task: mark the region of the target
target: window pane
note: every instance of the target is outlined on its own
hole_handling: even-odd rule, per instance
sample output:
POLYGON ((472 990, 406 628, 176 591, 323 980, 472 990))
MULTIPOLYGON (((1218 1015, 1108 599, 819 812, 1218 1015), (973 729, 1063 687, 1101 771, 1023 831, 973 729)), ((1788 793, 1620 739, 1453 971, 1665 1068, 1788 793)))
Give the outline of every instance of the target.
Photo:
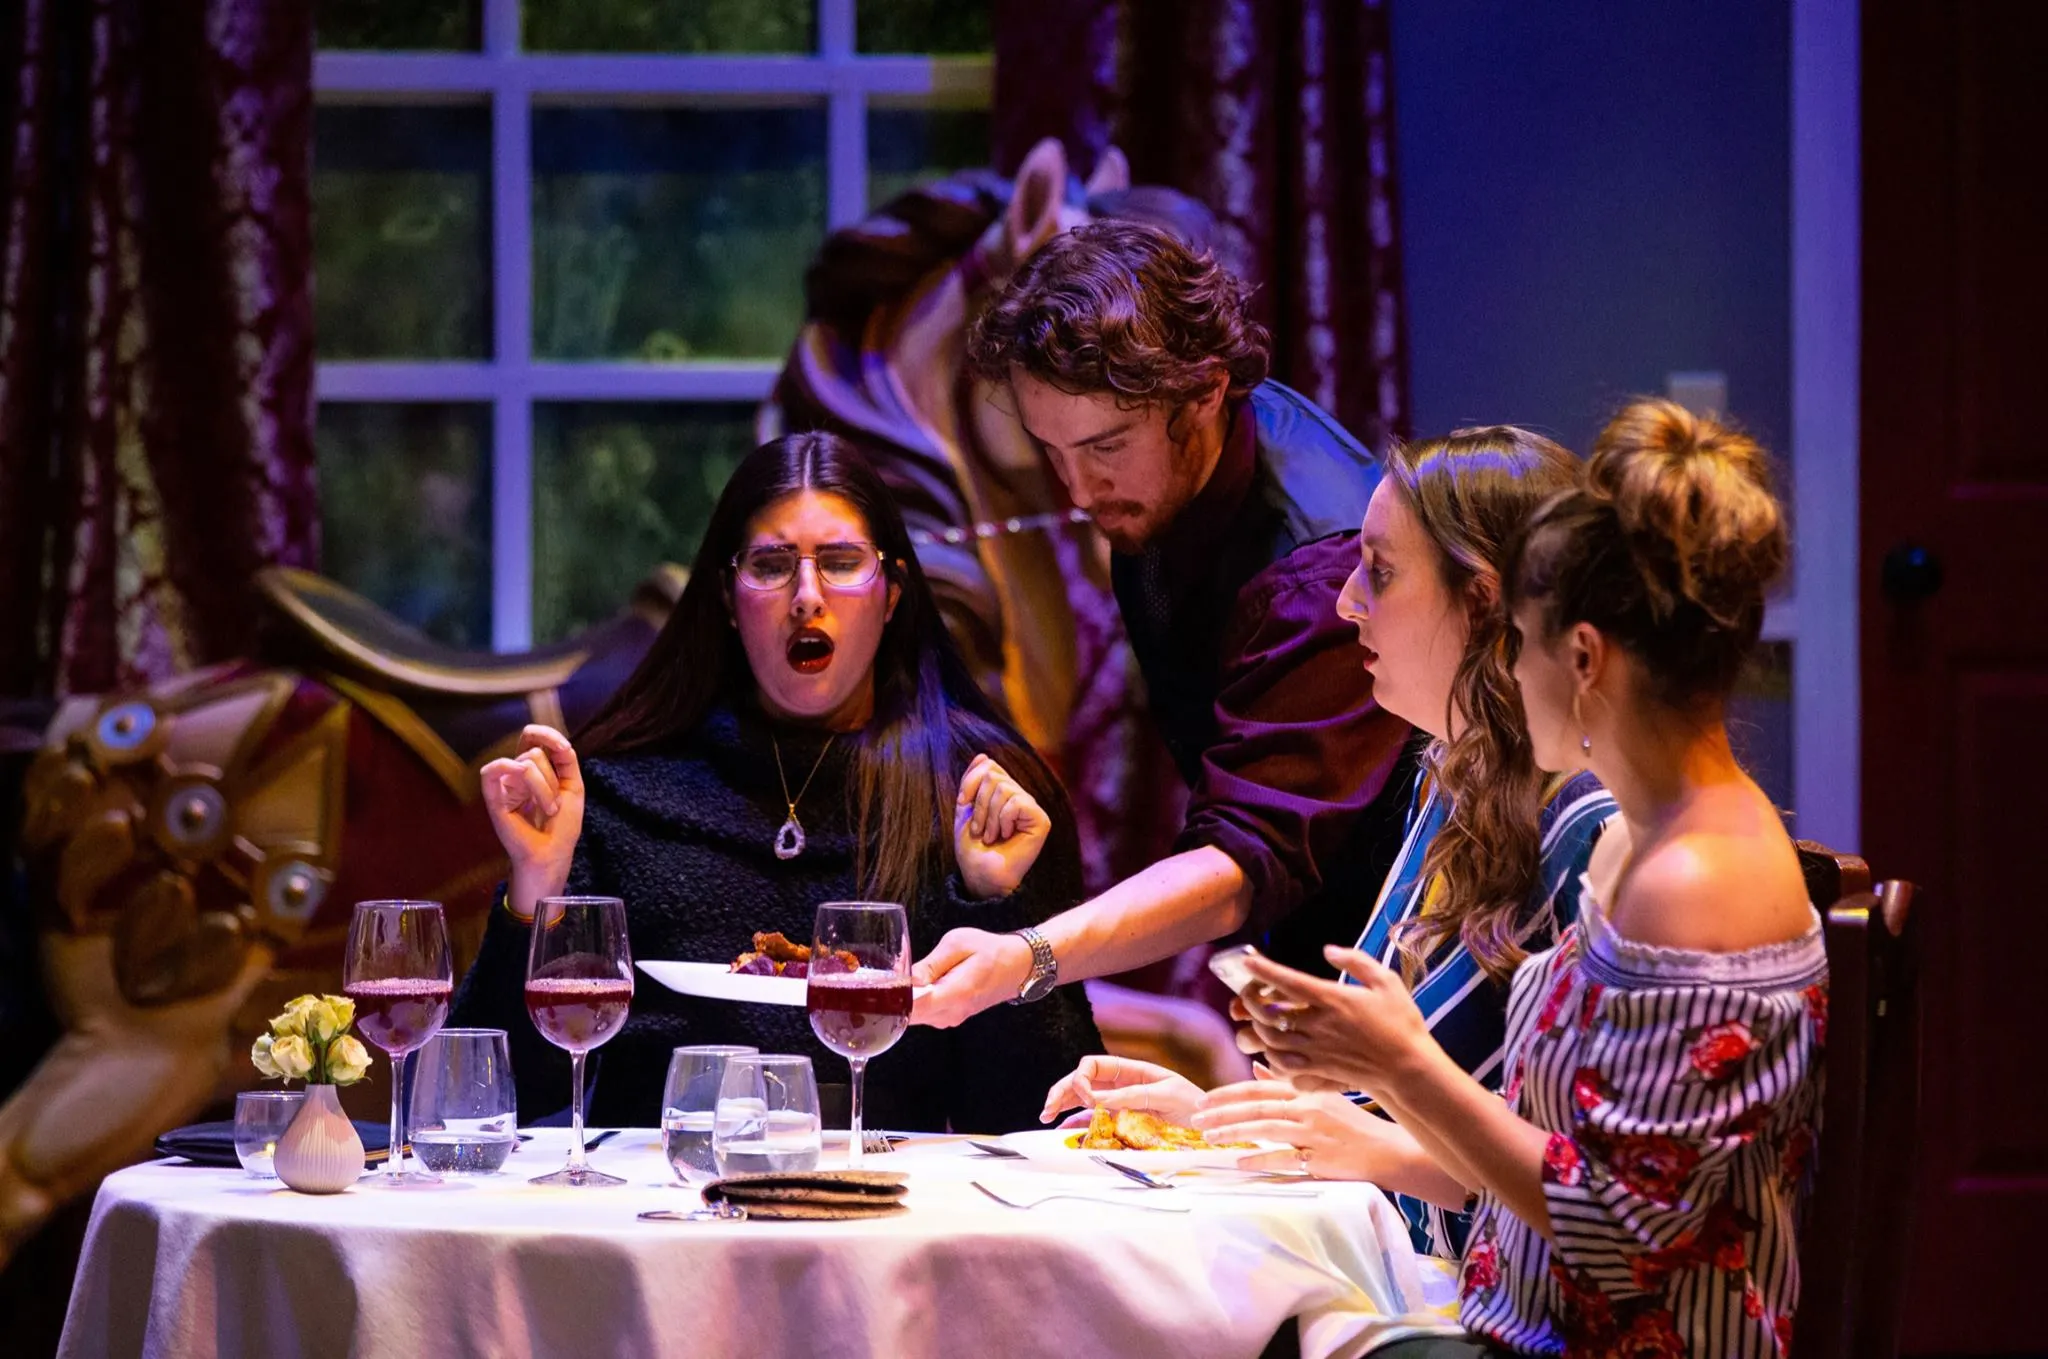
POLYGON ((991 114, 980 109, 871 108, 868 117, 868 201, 871 208, 878 207, 910 187, 967 168, 986 166, 990 160, 991 114))
POLYGON ((1789 642, 1767 642, 1760 644, 1729 702, 1726 719, 1737 758, 1777 807, 1792 809, 1793 767, 1792 675, 1793 649, 1789 642))
POLYGON ((488 357, 490 349, 489 110, 481 107, 330 106, 316 110, 313 180, 317 342, 321 359, 488 357))
POLYGON ((862 52, 887 53, 980 54, 992 51, 991 4, 957 0, 856 0, 857 49, 862 52))
POLYGON ((478 50, 481 45, 481 15, 483 0, 319 0, 316 9, 316 44, 323 49, 414 50, 478 50))
POLYGON ((523 46, 532 51, 747 52, 806 52, 816 49, 815 0, 523 0, 523 46))
POLYGON ((825 117, 822 109, 646 110, 548 108, 534 112, 534 352, 554 359, 772 357, 784 354, 802 320, 803 270, 823 240, 825 214, 825 117))
POLYGON ((536 500, 534 547, 534 624, 536 641, 550 642, 615 614, 625 607, 634 586, 661 561, 689 565, 703 535, 711 509, 733 469, 755 446, 753 407, 746 405, 684 405, 567 403, 536 406, 533 447, 536 500))
POLYGON ((377 404, 328 402, 319 408, 316 438, 321 495, 323 572, 436 638, 453 645, 488 648, 491 641, 491 571, 490 408, 465 404, 377 404))

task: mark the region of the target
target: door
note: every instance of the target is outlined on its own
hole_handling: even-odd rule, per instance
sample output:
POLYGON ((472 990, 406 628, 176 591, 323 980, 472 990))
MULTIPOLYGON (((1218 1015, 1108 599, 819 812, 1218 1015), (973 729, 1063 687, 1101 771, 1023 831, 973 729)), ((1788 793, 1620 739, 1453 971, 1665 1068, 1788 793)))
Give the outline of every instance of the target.
POLYGON ((2048 835, 2048 417, 2048 99, 2048 7, 2023 0, 1915 1, 1863 6, 1864 259, 1861 502, 1864 851, 1879 877, 1907 877, 1923 885, 1926 1035, 1917 1219, 1906 1350, 1910 1354, 2012 1354, 2048 1350, 2048 977, 2048 889, 2037 852, 2048 835))

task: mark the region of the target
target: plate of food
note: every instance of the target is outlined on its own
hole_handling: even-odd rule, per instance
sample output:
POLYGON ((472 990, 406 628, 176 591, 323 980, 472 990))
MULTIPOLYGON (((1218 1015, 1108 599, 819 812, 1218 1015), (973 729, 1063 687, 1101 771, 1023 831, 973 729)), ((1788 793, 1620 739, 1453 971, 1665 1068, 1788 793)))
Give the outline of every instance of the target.
MULTIPOLYGON (((792 942, 779 932, 756 932, 752 938, 752 947, 738 954, 731 963, 639 960, 638 966, 657 981, 680 994, 747 1003, 805 1006, 812 947, 792 942)), ((847 970, 859 970, 860 962, 854 955, 842 951, 838 956, 847 970)))
POLYGON ((662 984, 681 994, 740 1002, 802 1006, 806 1003, 806 984, 812 949, 808 945, 792 942, 779 932, 756 932, 752 938, 752 947, 739 953, 731 963, 640 960, 639 967, 662 984))
POLYGON ((1087 1164, 1090 1156, 1101 1155, 1146 1172, 1204 1168, 1233 1169, 1243 1156, 1277 1148, 1277 1144, 1245 1142, 1211 1144, 1200 1131, 1149 1111, 1096 1109, 1087 1127, 1041 1129, 1009 1134, 1000 1141, 1033 1161, 1068 1165, 1087 1164))

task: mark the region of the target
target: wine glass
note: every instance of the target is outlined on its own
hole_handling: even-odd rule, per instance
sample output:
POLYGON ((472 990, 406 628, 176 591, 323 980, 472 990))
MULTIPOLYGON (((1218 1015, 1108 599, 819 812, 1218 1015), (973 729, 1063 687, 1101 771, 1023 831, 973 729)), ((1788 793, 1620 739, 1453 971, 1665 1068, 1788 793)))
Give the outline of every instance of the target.
POLYGON ((895 1044, 906 1029, 912 1007, 909 934, 905 907, 895 903, 831 902, 818 906, 807 983, 807 1008, 812 1029, 824 1045, 848 1059, 850 1070, 850 1124, 847 1166, 858 1167, 862 1160, 862 1096, 866 1061, 895 1044))
POLYGON ((572 1145, 564 1169, 534 1178, 533 1183, 581 1187, 623 1185, 626 1180, 588 1168, 584 1146, 585 1056, 617 1034, 625 1024, 634 989, 624 903, 616 897, 547 897, 538 901, 532 933, 524 1000, 535 1027, 547 1040, 572 1054, 572 1145))
POLYGON ((675 1047, 667 1073, 662 1104, 663 1151, 678 1180, 687 1185, 710 1178, 717 1173, 712 1144, 714 1114, 727 1058, 757 1054, 758 1048, 744 1045, 701 1045, 675 1047))
POLYGON ((352 916, 344 973, 344 992, 355 1004, 357 1026, 366 1040, 385 1051, 391 1058, 392 1110, 387 1171, 365 1183, 397 1189, 440 1184, 438 1177, 411 1168, 404 1127, 406 1057, 433 1037, 447 1018, 452 990, 452 966, 443 910, 439 902, 384 900, 357 902, 352 916))
POLYGON ((443 1028, 416 1057, 410 1108, 411 1144, 423 1166, 433 1172, 463 1176, 489 1175, 499 1171, 517 1142, 516 1102, 509 1057, 508 1034, 500 1028, 443 1028))

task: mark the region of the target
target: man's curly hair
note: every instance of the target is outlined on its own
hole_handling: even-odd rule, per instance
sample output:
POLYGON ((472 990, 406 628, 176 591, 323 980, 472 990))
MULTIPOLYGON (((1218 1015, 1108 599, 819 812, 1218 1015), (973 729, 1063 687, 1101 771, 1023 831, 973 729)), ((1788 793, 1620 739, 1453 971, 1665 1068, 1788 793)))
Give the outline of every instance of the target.
POLYGON ((1270 340, 1265 329, 1248 316, 1247 288, 1208 253, 1193 250, 1163 230, 1134 221, 1097 221, 1055 238, 1027 260, 1000 295, 975 323, 968 339, 969 363, 989 381, 1007 381, 1014 367, 1063 391, 1080 394, 1112 392, 1129 401, 1177 406, 1208 391, 1219 375, 1227 375, 1229 395, 1240 396, 1267 378, 1270 340))

